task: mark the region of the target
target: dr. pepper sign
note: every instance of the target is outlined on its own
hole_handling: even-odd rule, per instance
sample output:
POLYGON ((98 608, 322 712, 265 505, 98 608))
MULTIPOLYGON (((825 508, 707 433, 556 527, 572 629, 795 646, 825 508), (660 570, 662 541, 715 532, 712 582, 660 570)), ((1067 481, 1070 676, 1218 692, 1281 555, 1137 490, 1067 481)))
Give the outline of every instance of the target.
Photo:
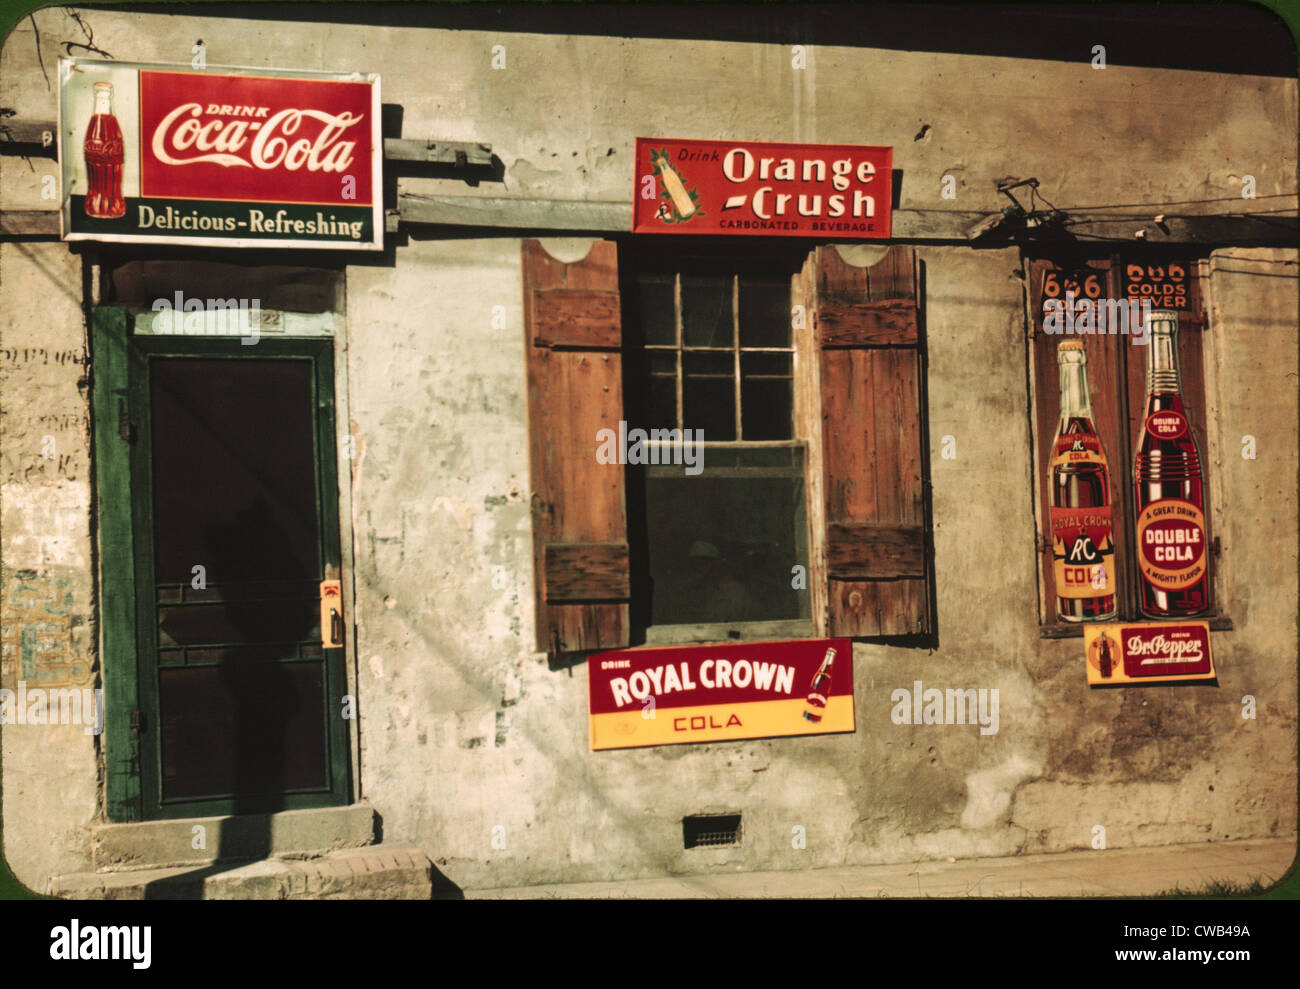
POLYGON ((63 58, 60 62, 59 153, 62 171, 62 228, 64 239, 236 246, 380 249, 383 243, 379 76, 247 69, 209 69, 63 58))
POLYGON ((1189 621, 1178 623, 1099 624, 1084 626, 1087 678, 1090 686, 1215 679, 1208 622, 1189 621))
POLYGON ((802 641, 620 650, 593 655, 588 660, 590 735, 592 750, 779 736, 854 732, 851 641, 846 638, 802 641))
POLYGON ((839 239, 879 239, 891 236, 892 180, 892 147, 638 138, 636 142, 636 180, 633 233, 709 234, 814 237, 832 235, 839 239))

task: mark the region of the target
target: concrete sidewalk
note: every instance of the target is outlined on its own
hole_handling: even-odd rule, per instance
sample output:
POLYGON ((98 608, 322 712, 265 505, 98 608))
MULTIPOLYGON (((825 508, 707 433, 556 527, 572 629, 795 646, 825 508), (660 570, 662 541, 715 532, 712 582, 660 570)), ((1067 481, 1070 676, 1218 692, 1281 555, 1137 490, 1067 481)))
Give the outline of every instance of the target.
POLYGON ((794 872, 758 872, 647 879, 618 882, 580 883, 463 891, 466 899, 830 898, 849 897, 1112 897, 1147 896, 1176 889, 1198 890, 1215 881, 1248 885, 1259 877, 1267 887, 1281 878, 1296 860, 1296 836, 1291 837, 1131 849, 1092 850, 1053 854, 825 869, 794 872))

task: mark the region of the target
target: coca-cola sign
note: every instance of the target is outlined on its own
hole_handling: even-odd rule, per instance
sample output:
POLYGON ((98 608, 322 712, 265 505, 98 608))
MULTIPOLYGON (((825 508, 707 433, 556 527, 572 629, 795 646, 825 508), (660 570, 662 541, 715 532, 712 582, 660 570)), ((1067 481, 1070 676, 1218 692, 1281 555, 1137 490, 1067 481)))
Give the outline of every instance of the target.
POLYGON ((380 99, 378 76, 223 69, 196 71, 180 66, 131 65, 93 60, 61 60, 60 155, 64 173, 64 236, 68 239, 376 249, 382 246, 380 99))
POLYGON ((1209 626, 1207 622, 1124 624, 1085 627, 1089 684, 1113 684, 1142 681, 1165 681, 1210 679, 1215 676, 1211 652, 1209 626))
POLYGON ((140 108, 143 144, 141 179, 143 196, 211 198, 341 205, 352 204, 340 176, 351 175, 358 186, 369 188, 371 172, 369 128, 371 85, 360 82, 327 82, 310 80, 196 76, 178 73, 144 71, 140 72, 140 108))

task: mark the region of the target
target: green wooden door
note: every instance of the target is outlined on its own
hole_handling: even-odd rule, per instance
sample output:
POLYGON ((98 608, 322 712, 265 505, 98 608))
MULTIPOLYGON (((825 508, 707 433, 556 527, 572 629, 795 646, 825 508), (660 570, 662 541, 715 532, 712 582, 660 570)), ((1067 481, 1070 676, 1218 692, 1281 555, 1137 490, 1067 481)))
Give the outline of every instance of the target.
POLYGON ((343 698, 345 687, 344 650, 322 644, 320 584, 340 574, 331 339, 264 339, 245 347, 238 337, 131 336, 124 311, 96 311, 96 416, 104 603, 106 715, 110 816, 124 819, 252 813, 347 803, 349 788, 343 698))

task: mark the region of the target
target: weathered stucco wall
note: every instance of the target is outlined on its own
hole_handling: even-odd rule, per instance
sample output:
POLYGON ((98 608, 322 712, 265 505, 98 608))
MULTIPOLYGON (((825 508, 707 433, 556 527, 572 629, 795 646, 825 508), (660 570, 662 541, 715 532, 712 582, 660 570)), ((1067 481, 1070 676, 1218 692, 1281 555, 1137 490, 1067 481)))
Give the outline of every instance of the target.
MULTIPOLYGON (((939 650, 854 646, 857 731, 854 735, 589 753, 584 667, 553 671, 535 651, 519 239, 509 236, 438 240, 414 236, 396 250, 396 266, 352 266, 347 279, 346 397, 358 454, 350 464, 362 793, 383 816, 385 838, 417 843, 455 883, 474 886, 657 875, 715 869, 791 868, 1088 847, 1099 823, 1112 847, 1288 833, 1296 826, 1296 253, 1279 251, 1272 262, 1215 260, 1210 471, 1214 472, 1226 607, 1237 629, 1212 636, 1221 686, 1089 691, 1083 681, 1079 642, 1039 639, 1022 277, 1018 251, 924 246, 939 650), (985 736, 974 726, 895 726, 890 692, 920 679, 925 686, 999 689, 999 733, 985 736), (741 848, 682 850, 683 814, 743 810, 745 838, 741 848), (1258 459, 1240 458, 1242 433, 1258 437, 1258 459), (1257 697, 1258 718, 1242 719, 1242 695, 1257 697), (956 460, 938 455, 943 436, 955 437, 956 460), (807 849, 792 848, 792 827, 806 828, 807 849)), ((405 107, 404 136, 489 141, 506 166, 504 189, 484 184, 478 193, 607 201, 630 199, 632 139, 658 135, 894 145, 904 208, 998 209, 997 178, 1036 176, 1057 206, 1238 196, 1242 174, 1254 174, 1260 196, 1291 190, 1295 167, 1295 82, 1197 73, 842 48, 812 48, 806 70, 792 70, 788 47, 222 20, 88 10, 96 44, 119 60, 187 61, 200 37, 209 63, 381 71, 384 101, 405 107), (958 199, 939 198, 944 173, 958 178, 958 199), (491 68, 495 44, 505 45, 506 69, 491 68)), ((78 366, 10 361, 2 362, 5 587, 12 566, 67 566, 81 622, 66 655, 92 661, 86 406, 78 366), (75 457, 70 478, 38 467, 43 415, 61 417, 55 439, 75 457)), ((93 741, 71 728, 4 730, 4 823, 8 861, 25 883, 82 868, 97 786, 93 741)), ((80 264, 59 244, 0 247, 1 347, 81 348, 80 264)), ((55 98, 36 65, 34 35, 24 23, 0 55, 0 103, 33 118, 53 118, 55 98)), ((41 208, 39 178, 52 164, 0 158, 0 208, 41 208)), ((37 13, 46 67, 80 30, 60 9, 37 13)), ((475 194, 454 181, 420 180, 403 189, 475 194)))
POLYGON ((13 872, 30 885, 43 890, 45 876, 84 868, 90 857, 86 827, 95 817, 99 800, 98 739, 91 724, 49 723, 51 695, 28 695, 27 691, 76 691, 77 709, 62 708, 70 693, 59 694, 54 719, 61 722, 82 714, 83 691, 98 688, 94 577, 91 535, 91 489, 88 393, 80 259, 58 243, 5 244, 0 253, 0 295, 4 300, 4 318, 0 330, 0 688, 13 691, 12 706, 1 714, 8 723, 0 727, 0 770, 3 774, 4 853, 13 872))

